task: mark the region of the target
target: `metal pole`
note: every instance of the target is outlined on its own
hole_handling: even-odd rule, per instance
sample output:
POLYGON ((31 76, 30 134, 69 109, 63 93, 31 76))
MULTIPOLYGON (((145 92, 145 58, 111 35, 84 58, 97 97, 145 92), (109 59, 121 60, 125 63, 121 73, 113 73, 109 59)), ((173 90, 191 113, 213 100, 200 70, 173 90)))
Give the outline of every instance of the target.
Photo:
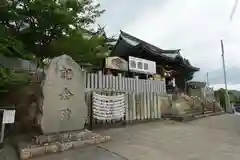
POLYGON ((206 76, 206 82, 208 88, 209 86, 209 75, 207 71, 206 76))
POLYGON ((225 90, 225 100, 226 110, 229 112, 231 112, 229 107, 230 107, 229 97, 228 92, 227 84, 226 71, 225 62, 224 51, 224 47, 223 40, 221 40, 221 44, 222 58, 223 68, 224 76, 225 90))

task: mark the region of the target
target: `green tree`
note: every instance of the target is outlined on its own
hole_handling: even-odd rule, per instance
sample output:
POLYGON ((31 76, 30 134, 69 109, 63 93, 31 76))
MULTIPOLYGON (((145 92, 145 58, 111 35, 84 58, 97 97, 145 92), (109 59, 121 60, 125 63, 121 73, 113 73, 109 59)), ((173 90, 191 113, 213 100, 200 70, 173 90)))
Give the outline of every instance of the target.
MULTIPOLYGON (((105 40, 102 36, 96 35, 86 38, 84 36, 85 30, 82 28, 89 28, 94 23, 96 18, 100 16, 105 11, 99 9, 100 5, 93 3, 93 0, 0 0, 0 56, 2 55, 10 57, 14 57, 42 62, 43 58, 50 58, 64 54, 67 54, 73 57, 78 63, 87 63, 91 65, 99 66, 101 64, 101 60, 105 55, 107 48, 105 44, 105 40)), ((24 76, 20 75, 0 66, 0 90, 5 91, 14 84, 18 85, 24 83, 28 79, 24 76)))
MULTIPOLYGON (((226 104, 225 100, 226 90, 222 88, 214 92, 215 96, 216 97, 217 97, 220 102, 221 106, 223 106, 223 108, 226 108, 226 104)), ((230 91, 228 91, 228 94, 230 99, 230 103, 238 103, 239 101, 237 96, 235 94, 230 91)))
MULTIPOLYGON (((57 56, 63 53, 69 54, 71 56, 72 52, 75 58, 78 53, 80 58, 89 60, 88 57, 92 56, 91 60, 95 58, 97 54, 96 51, 105 48, 104 44, 99 36, 96 35, 89 39, 84 38, 82 28, 88 27, 95 22, 95 19, 101 15, 105 11, 99 9, 100 5, 98 4, 94 4, 92 0, 85 0, 83 1, 77 0, 12 0, 2 0, 0 7, 0 25, 4 28, 8 38, 12 38, 20 42, 25 47, 25 51, 31 53, 41 60, 47 57, 52 57, 57 56), (63 46, 64 51, 59 52, 59 46, 63 46)), ((21 45, 16 48, 21 51, 21 45)))
POLYGON ((83 37, 81 32, 77 31, 73 31, 75 32, 70 33, 70 36, 65 36, 60 38, 56 40, 53 40, 50 46, 50 51, 52 54, 52 56, 56 56, 60 54, 66 54, 71 55, 73 59, 80 64, 84 64, 91 63, 91 65, 98 66, 102 66, 102 61, 106 55, 107 51, 108 51, 108 47, 105 43, 105 38, 101 36, 92 36, 87 40, 83 37))
POLYGON ((225 103, 226 105, 225 100, 225 90, 221 88, 222 89, 220 89, 216 91, 214 91, 215 97, 217 97, 219 101, 221 106, 226 109, 226 106, 225 103))
POLYGON ((0 68, 0 94, 2 97, 1 93, 5 93, 12 89, 17 87, 28 83, 30 79, 30 76, 26 73, 17 73, 5 68, 1 67, 0 68))

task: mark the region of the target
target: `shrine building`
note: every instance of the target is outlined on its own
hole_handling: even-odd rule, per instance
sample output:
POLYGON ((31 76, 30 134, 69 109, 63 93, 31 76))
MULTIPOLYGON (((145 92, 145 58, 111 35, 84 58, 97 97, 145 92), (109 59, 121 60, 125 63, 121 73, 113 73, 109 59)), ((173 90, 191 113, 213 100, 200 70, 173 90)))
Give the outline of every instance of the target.
POLYGON ((129 68, 134 67, 138 67, 138 69, 142 69, 143 72, 136 72, 128 71, 128 76, 138 76, 141 78, 146 78, 151 77, 157 79, 157 78, 164 79, 166 84, 167 90, 173 79, 174 79, 174 83, 182 92, 187 92, 187 81, 192 79, 195 72, 199 71, 199 68, 195 67, 190 64, 189 60, 182 57, 180 53, 180 49, 171 50, 167 50, 161 49, 122 31, 121 31, 120 35, 115 46, 109 56, 115 57, 119 57, 124 60, 129 61, 129 67, 129 68), (147 63, 134 63, 130 62, 131 61, 131 57, 143 59, 147 61, 155 62, 155 72, 144 72, 144 70, 150 68, 147 63))

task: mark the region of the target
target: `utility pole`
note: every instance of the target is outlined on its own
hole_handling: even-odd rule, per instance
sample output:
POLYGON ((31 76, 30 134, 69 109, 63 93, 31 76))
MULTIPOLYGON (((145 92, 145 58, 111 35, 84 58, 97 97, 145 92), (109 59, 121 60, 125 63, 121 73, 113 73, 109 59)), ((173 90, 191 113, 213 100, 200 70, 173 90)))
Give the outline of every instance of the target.
POLYGON ((206 76, 206 82, 208 88, 210 86, 209 81, 209 75, 207 71, 206 76))
POLYGON ((221 40, 221 46, 222 56, 223 70, 224 76, 225 90, 225 99, 226 111, 231 113, 232 111, 232 109, 230 107, 229 95, 228 93, 227 84, 226 71, 225 62, 224 51, 224 47, 223 40, 221 40))

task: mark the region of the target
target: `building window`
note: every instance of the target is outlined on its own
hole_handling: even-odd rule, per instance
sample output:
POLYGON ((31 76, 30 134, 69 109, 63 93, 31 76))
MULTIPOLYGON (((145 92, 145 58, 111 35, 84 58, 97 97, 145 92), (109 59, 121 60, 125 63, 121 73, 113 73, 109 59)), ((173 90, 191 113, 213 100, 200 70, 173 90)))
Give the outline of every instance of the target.
POLYGON ((142 62, 139 62, 137 63, 138 69, 143 69, 143 65, 142 62))
POLYGON ((131 67, 132 68, 136 68, 136 62, 133 60, 132 59, 130 63, 131 67))
POLYGON ((148 70, 148 64, 146 63, 144 63, 144 70, 148 70))

